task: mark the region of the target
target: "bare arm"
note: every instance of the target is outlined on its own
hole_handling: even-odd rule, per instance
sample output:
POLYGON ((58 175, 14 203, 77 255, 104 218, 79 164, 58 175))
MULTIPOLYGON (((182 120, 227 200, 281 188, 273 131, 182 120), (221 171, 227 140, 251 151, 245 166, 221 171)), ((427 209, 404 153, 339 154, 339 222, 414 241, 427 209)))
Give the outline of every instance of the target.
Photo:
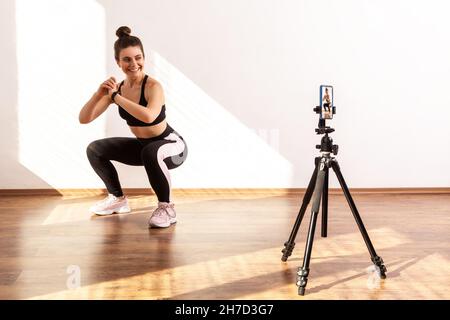
POLYGON ((108 107, 111 103, 110 97, 106 95, 107 96, 98 96, 96 92, 91 98, 85 105, 81 110, 79 116, 79 122, 82 124, 86 124, 91 122, 103 113, 108 107))
POLYGON ((86 124, 91 122, 94 120, 104 112, 112 102, 108 93, 109 90, 114 90, 117 86, 115 79, 112 77, 102 83, 97 91, 82 108, 79 115, 79 122, 82 124, 86 124))
POLYGON ((157 118, 161 111, 162 106, 164 103, 164 96, 162 86, 158 83, 150 83, 146 85, 145 91, 148 92, 148 99, 147 108, 144 108, 140 105, 118 94, 115 97, 115 102, 137 119, 143 122, 147 123, 151 123, 157 118))

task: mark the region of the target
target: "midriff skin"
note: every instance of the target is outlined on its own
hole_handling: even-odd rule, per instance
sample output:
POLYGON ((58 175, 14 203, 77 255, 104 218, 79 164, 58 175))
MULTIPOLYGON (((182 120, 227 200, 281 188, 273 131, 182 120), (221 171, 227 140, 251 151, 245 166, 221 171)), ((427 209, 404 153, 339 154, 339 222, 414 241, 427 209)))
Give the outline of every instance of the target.
POLYGON ((133 134, 138 138, 150 138, 158 136, 162 134, 166 128, 167 124, 166 120, 164 120, 160 123, 155 125, 144 127, 129 126, 130 129, 133 134))

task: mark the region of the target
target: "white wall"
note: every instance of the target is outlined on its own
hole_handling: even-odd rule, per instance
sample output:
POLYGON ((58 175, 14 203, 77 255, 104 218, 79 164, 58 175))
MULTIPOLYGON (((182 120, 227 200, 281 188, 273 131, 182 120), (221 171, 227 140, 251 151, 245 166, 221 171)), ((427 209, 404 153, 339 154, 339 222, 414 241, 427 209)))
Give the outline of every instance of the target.
MULTIPOLYGON (((190 148, 187 163, 172 172, 174 188, 234 187, 305 187, 311 175, 318 137, 314 132, 318 118, 311 110, 318 102, 319 84, 334 84, 337 114, 331 124, 337 131, 331 135, 340 148, 338 158, 344 175, 350 187, 449 187, 450 175, 447 169, 450 156, 450 100, 446 99, 450 70, 450 43, 448 39, 450 3, 444 0, 376 1, 362 0, 322 1, 278 0, 159 0, 97 1, 17 0, 0 3, 0 19, 5 35, 0 53, 5 68, 1 76, 1 127, 0 188, 90 188, 103 186, 87 162, 84 149, 89 141, 103 137, 131 135, 114 106, 95 123, 85 126, 77 123, 78 111, 100 82, 109 75, 122 77, 114 62, 112 48, 117 27, 127 25, 143 40, 147 55, 147 72, 162 82, 166 91, 169 123, 185 137, 190 148), (42 43, 37 42, 41 33, 42 43)), ((148 187, 144 169, 117 164, 123 187, 148 187)))

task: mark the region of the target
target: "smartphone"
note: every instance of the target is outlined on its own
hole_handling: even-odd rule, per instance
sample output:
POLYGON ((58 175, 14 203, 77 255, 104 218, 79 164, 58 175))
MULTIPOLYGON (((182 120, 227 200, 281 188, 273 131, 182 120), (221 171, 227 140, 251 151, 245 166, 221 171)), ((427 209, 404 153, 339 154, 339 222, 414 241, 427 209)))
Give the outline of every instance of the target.
POLYGON ((322 119, 332 119, 333 117, 333 87, 329 85, 321 85, 320 88, 320 106, 321 110, 320 117, 322 119))

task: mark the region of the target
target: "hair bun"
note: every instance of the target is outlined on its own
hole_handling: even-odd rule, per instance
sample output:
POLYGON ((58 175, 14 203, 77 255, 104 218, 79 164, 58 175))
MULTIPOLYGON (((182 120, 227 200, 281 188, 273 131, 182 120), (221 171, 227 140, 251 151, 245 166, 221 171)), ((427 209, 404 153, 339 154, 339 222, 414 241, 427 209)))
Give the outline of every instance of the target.
POLYGON ((129 36, 131 33, 131 29, 129 27, 125 26, 121 26, 121 27, 117 29, 116 33, 117 37, 122 38, 120 37, 129 36))

